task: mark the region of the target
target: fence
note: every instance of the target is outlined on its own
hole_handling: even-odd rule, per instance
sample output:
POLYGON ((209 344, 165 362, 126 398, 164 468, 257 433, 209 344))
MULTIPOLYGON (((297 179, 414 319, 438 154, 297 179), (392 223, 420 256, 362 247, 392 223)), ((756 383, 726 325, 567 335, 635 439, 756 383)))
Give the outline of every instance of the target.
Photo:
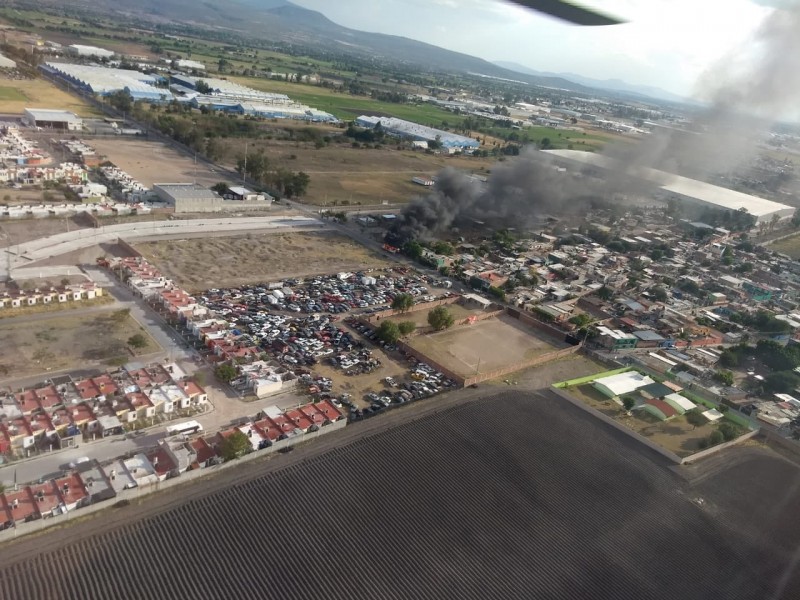
POLYGON ((456 303, 461 300, 461 296, 453 296, 451 297, 430 302, 415 304, 406 311, 402 312, 391 309, 373 313, 362 317, 362 320, 369 324, 373 324, 373 322, 383 318, 399 315, 417 312, 430 309, 442 305, 447 305, 456 303))
POLYGON ((320 436, 343 429, 347 424, 346 418, 325 426, 314 432, 310 432, 290 439, 279 440, 268 448, 250 453, 236 460, 191 471, 187 471, 176 477, 167 479, 146 487, 136 487, 120 491, 113 499, 73 510, 61 515, 45 518, 41 518, 28 522, 17 523, 15 527, 0 531, 0 543, 12 540, 17 537, 40 531, 48 527, 63 525, 73 518, 73 513, 77 513, 77 518, 82 518, 93 513, 113 507, 115 503, 122 501, 133 501, 149 494, 172 488, 213 474, 219 471, 261 458, 287 447, 313 440, 320 436))
POLYGON ((465 387, 465 378, 448 369, 439 363, 433 360, 423 353, 415 349, 402 340, 397 343, 399 349, 403 352, 427 364, 436 370, 442 373, 447 377, 455 382, 457 386, 465 387))
POLYGON ((465 379, 463 385, 467 386, 493 379, 555 360, 577 353, 580 349, 580 345, 571 347, 540 355, 529 360, 516 363, 488 372, 480 373, 474 376, 465 379))

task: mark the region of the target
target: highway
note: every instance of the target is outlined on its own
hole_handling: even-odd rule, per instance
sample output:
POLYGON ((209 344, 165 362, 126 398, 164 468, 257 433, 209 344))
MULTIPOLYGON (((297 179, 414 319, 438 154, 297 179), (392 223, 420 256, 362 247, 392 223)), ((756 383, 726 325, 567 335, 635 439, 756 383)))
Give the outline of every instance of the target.
POLYGON ((3 249, 5 256, 0 259, 0 277, 7 278, 9 265, 12 275, 16 276, 15 269, 28 267, 35 262, 93 246, 102 243, 115 242, 120 237, 126 240, 208 233, 215 236, 223 232, 236 232, 302 228, 319 228, 324 226, 321 221, 309 216, 271 216, 269 217, 231 217, 207 219, 179 220, 126 223, 72 231, 37 239, 3 249))

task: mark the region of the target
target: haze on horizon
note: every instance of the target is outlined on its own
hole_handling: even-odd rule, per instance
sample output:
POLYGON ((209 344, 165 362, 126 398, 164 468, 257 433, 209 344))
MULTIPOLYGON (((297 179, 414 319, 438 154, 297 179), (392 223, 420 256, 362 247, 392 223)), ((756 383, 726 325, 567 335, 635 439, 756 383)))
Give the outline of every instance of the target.
POLYGON ((292 0, 298 5, 318 11, 341 25, 360 30, 403 36, 493 61, 511 61, 539 71, 568 72, 599 79, 620 79, 632 84, 655 86, 686 97, 697 97, 697 83, 719 61, 733 52, 739 53, 776 5, 789 4, 792 0, 592 0, 583 4, 627 20, 624 24, 606 27, 578 27, 500 0, 351 0, 335 3, 324 0, 292 0))

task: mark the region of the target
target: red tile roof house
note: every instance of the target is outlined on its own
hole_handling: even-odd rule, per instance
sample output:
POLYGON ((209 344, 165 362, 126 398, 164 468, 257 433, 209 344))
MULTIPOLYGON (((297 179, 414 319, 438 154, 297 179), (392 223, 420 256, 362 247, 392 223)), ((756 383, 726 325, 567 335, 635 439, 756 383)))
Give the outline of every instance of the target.
POLYGON ((41 518, 29 486, 24 486, 15 491, 6 492, 3 496, 11 514, 11 521, 14 523, 20 523, 32 521, 41 518))
POLYGON ((146 456, 155 471, 159 481, 163 481, 170 477, 178 476, 178 467, 164 447, 160 447, 146 454, 146 456))
POLYGON ((304 433, 307 433, 313 425, 312 421, 307 417, 298 409, 293 409, 285 412, 286 418, 298 429, 304 433))
POLYGON ((61 502, 67 511, 75 510, 90 503, 90 497, 85 485, 81 477, 77 472, 64 477, 54 480, 57 492, 60 496, 61 502))
POLYGON ((30 490, 32 494, 37 511, 42 518, 47 518, 58 515, 62 512, 61 505, 61 498, 55 486, 54 482, 51 480, 40 484, 30 486, 30 490))
POLYGON ((195 462, 191 467, 191 469, 204 468, 215 462, 218 457, 215 449, 208 442, 205 438, 200 437, 189 442, 196 454, 195 462))

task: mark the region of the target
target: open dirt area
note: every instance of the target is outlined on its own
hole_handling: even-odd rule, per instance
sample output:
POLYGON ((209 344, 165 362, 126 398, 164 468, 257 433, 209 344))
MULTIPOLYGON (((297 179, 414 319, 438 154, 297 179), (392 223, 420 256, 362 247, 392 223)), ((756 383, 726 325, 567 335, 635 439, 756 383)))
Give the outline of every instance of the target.
POLYGON ((700 442, 705 439, 716 429, 715 425, 710 423, 697 427, 691 426, 683 415, 678 415, 667 421, 661 421, 649 414, 635 409, 629 417, 624 408, 599 392, 590 383, 581 386, 571 387, 566 391, 600 412, 610 417, 662 447, 674 453, 680 457, 688 456, 701 450, 700 442))
POLYGON ((471 325, 457 326, 447 331, 413 337, 410 342, 412 346, 459 375, 468 376, 488 371, 533 358, 566 346, 551 338, 547 338, 537 331, 522 324, 510 317, 503 315, 499 317, 484 320, 471 325))
POLYGON ((282 278, 334 273, 346 270, 361 270, 384 267, 390 264, 381 257, 349 239, 330 232, 308 233, 246 234, 239 237, 204 238, 151 242, 136 244, 136 248, 165 274, 189 291, 196 292, 213 287, 231 287, 245 284, 274 281, 282 278))
POLYGON ((68 369, 82 369, 99 364, 111 364, 123 360, 127 361, 160 351, 161 347, 151 337, 143 327, 124 310, 106 308, 69 315, 47 313, 30 317, 13 318, 0 321, 0 338, 4 339, 0 347, 0 374, 3 378, 12 377, 16 379, 47 372, 53 372, 68 369), (136 334, 141 334, 147 343, 144 347, 133 350, 126 341, 136 334))
POLYGON ((767 246, 770 250, 785 254, 796 260, 800 258, 800 233, 799 233, 771 243, 767 246))
POLYGON ((56 108, 70 111, 85 117, 98 115, 97 111, 81 100, 78 96, 67 93, 51 83, 43 79, 14 79, 0 74, 0 113, 17 114, 22 114, 25 108, 56 108))
MULTIPOLYGON (((273 167, 306 172, 310 177, 310 184, 304 202, 321 205, 341 204, 346 201, 351 204, 374 205, 382 202, 403 203, 410 201, 414 196, 426 193, 426 189, 410 181, 416 176, 431 176, 448 166, 468 172, 487 174, 494 161, 490 159, 456 156, 432 155, 419 151, 399 151, 391 147, 379 149, 354 148, 346 144, 333 144, 317 150, 311 142, 271 141, 265 142, 251 141, 248 152, 263 151, 273 167)), ((230 148, 228 152, 230 167, 235 165, 236 157, 241 153, 240 142, 228 141, 230 148)))
POLYGON ((0 248, 24 243, 36 239, 88 227, 88 222, 84 216, 76 215, 68 217, 50 217, 38 219, 8 219, 0 220, 0 248))
POLYGON ((210 167, 200 159, 195 165, 194 159, 181 153, 162 142, 141 140, 118 139, 125 136, 112 136, 108 138, 94 138, 89 142, 96 151, 145 186, 150 187, 155 183, 190 183, 195 181, 199 184, 209 186, 222 181, 234 184, 240 183, 226 172, 210 167))
MULTIPOLYGON (((418 328, 430 328, 427 321, 430 310, 421 310, 417 311, 399 314, 387 318, 397 323, 408 321, 414 322, 418 328)), ((474 314, 479 314, 483 311, 479 309, 470 309, 456 303, 445 305, 456 321, 466 318, 474 314)), ((430 293, 437 293, 435 287, 430 293)))

